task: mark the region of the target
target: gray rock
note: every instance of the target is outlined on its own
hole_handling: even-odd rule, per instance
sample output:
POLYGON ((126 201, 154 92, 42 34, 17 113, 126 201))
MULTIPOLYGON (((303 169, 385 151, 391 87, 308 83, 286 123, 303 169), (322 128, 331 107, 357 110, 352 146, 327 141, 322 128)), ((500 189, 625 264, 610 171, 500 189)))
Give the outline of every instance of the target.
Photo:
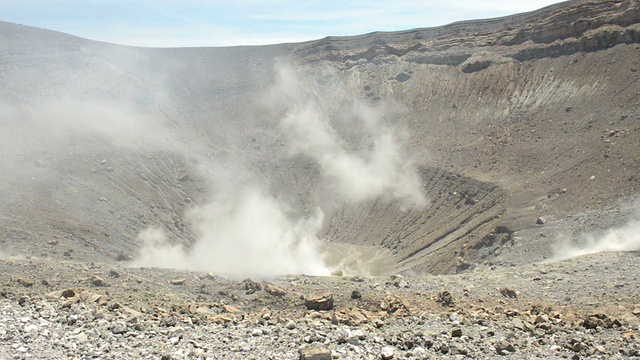
POLYGON ((349 342, 355 344, 359 342, 360 341, 365 339, 365 335, 363 331, 359 329, 355 329, 357 330, 350 331, 349 334, 349 342))
POLYGON ((446 290, 439 293, 437 298, 436 301, 442 305, 445 306, 453 306, 454 302, 452 295, 447 291, 446 290))
POLYGON ((290 330, 294 330, 296 328, 296 324, 293 320, 289 320, 285 326, 286 329, 290 330))
POLYGON ((249 295, 249 294, 253 294, 258 291, 262 290, 262 286, 257 282, 249 278, 248 278, 244 280, 243 281, 243 289, 246 290, 246 294, 249 295))
POLYGON ((508 288, 504 288, 500 290, 500 293, 505 297, 513 299, 516 299, 517 297, 518 296, 516 291, 508 288))
POLYGON ((170 284, 173 285, 184 285, 186 281, 186 279, 182 278, 178 279, 174 279, 170 281, 170 284))
POLYGON ((521 330, 524 330, 524 323, 519 319, 514 319, 512 322, 514 328, 521 330))
POLYGON ((384 347, 381 352, 380 355, 383 360, 387 360, 394 359, 395 355, 395 349, 392 347, 384 347))
POLYGON ((112 327, 111 330, 112 333, 117 335, 126 333, 127 329, 125 326, 117 324, 112 327))
POLYGON ((506 339, 502 339, 495 344, 496 352, 500 355, 507 355, 516 351, 515 347, 508 341, 506 339))
POLYGON ((91 280, 91 284, 95 286, 106 286, 106 282, 101 278, 96 275, 94 275, 91 280))

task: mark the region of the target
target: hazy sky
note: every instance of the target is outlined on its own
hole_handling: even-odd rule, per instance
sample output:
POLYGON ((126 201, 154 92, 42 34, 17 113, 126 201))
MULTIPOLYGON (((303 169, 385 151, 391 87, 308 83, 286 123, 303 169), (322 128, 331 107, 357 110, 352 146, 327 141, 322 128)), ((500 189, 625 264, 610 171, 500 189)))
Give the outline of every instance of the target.
POLYGON ((308 0, 147 0, 143 1, 113 0, 0 0, 0 20, 55 30, 91 39, 129 45, 162 47, 252 45, 302 41, 322 38, 328 36, 355 35, 376 31, 390 31, 442 25, 457 21, 502 16, 536 9, 561 1, 555 0, 408 0, 308 0))

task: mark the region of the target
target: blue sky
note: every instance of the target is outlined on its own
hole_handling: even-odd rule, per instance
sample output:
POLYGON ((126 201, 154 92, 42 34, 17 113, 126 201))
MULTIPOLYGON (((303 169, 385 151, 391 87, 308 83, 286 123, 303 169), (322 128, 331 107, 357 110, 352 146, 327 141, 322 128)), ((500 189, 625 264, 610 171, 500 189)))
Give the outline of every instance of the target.
POLYGON ((344 1, 326 0, 149 0, 145 1, 107 0, 0 0, 0 20, 59 31, 91 39, 127 45, 162 47, 254 45, 305 41, 331 36, 354 35, 377 31, 391 31, 436 26, 463 20, 497 17, 536 9, 561 1, 553 0, 398 0, 394 1, 362 0, 344 1))

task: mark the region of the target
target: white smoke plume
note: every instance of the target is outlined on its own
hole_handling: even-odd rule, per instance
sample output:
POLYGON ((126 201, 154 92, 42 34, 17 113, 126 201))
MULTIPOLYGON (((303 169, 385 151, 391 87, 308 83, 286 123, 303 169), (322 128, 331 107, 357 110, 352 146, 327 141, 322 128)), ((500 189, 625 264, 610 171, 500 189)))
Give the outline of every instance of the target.
MULTIPOLYGON (((286 204, 255 185, 234 185, 231 178, 218 187, 217 195, 208 205, 192 209, 187 215, 198 236, 197 242, 189 249, 170 245, 159 230, 148 230, 139 235, 143 244, 140 257, 133 264, 137 266, 162 266, 214 272, 234 276, 262 276, 290 274, 328 275, 330 270, 325 263, 318 234, 322 227, 324 215, 318 207, 312 217, 303 217, 299 214, 292 215, 286 204)), ((354 201, 372 199, 387 194, 405 200, 410 206, 421 206, 426 203, 415 168, 398 143, 396 132, 380 123, 380 114, 372 108, 358 103, 352 107, 352 121, 360 122, 372 140, 367 148, 348 152, 341 138, 329 123, 328 116, 316 100, 304 90, 304 85, 290 68, 280 67, 277 71, 277 79, 268 97, 274 107, 279 131, 286 134, 291 156, 301 154, 309 156, 319 164, 320 176, 331 179, 341 197, 354 201)))
POLYGON ((554 256, 548 261, 560 261, 585 255, 606 252, 631 251, 640 251, 640 213, 636 217, 623 226, 618 228, 610 229, 602 232, 585 234, 578 239, 564 238, 560 238, 557 245, 553 248, 554 256))
POLYGON ((256 188, 240 189, 236 194, 228 194, 203 207, 195 208, 189 212, 188 217, 196 227, 199 234, 198 241, 189 249, 175 245, 170 245, 164 233, 156 228, 147 229, 138 236, 143 245, 140 256, 133 262, 134 266, 158 266, 203 271, 208 271, 231 276, 267 276, 289 274, 328 275, 329 271, 320 255, 319 241, 315 235, 322 225, 323 214, 318 210, 313 217, 292 220, 287 217, 282 205, 256 188))
POLYGON ((398 130, 384 125, 381 120, 383 112, 360 102, 354 102, 346 120, 360 126, 370 140, 365 149, 358 151, 346 151, 346 141, 331 127, 329 116, 316 99, 306 90, 304 84, 291 67, 281 66, 277 68, 277 80, 270 97, 279 108, 284 109, 284 114, 280 120, 280 129, 289 136, 290 147, 293 152, 309 156, 318 162, 322 176, 330 178, 341 195, 348 200, 361 201, 386 195, 403 200, 411 206, 423 206, 427 204, 427 200, 421 188, 421 181, 413 161, 403 149, 398 140, 400 135, 398 130))
POLYGON ((166 233, 159 227, 151 226, 142 231, 138 234, 137 239, 141 246, 141 250, 138 256, 130 265, 134 267, 140 267, 144 266, 159 267, 179 269, 188 269, 188 259, 189 255, 185 250, 183 246, 179 244, 171 244, 168 239, 166 233))
MULTIPOLYGON (((254 178, 256 171, 247 171, 246 164, 228 165, 234 154, 223 164, 208 156, 210 139, 190 133, 191 128, 168 123, 172 120, 152 107, 148 108, 123 99, 98 99, 90 97, 57 95, 18 105, 0 104, 0 117, 22 121, 0 122, 0 163, 6 171, 0 175, 0 181, 19 183, 27 181, 53 181, 57 175, 52 169, 50 176, 46 176, 48 168, 31 166, 43 153, 62 159, 85 159, 93 150, 82 148, 79 156, 69 145, 79 138, 85 145, 94 141, 149 154, 158 151, 178 154, 187 159, 194 159, 201 176, 210 180, 213 190, 209 204, 192 208, 184 216, 196 237, 196 242, 186 247, 159 224, 139 232, 140 253, 131 264, 135 266, 152 266, 207 271, 236 276, 265 276, 289 274, 327 275, 330 271, 324 260, 321 241, 317 235, 323 227, 324 214, 319 206, 308 215, 297 213, 285 202, 288 197, 272 192, 254 178), (27 172, 13 163, 18 155, 30 161, 27 172)), ((273 117, 268 125, 276 132, 283 135, 289 153, 283 156, 305 155, 317 162, 321 177, 329 182, 336 198, 356 202, 380 197, 401 199, 409 206, 423 206, 426 202, 415 167, 398 140, 402 136, 401 132, 384 123, 381 109, 355 101, 340 112, 324 109, 291 68, 278 67, 276 80, 267 97, 273 104, 268 109, 273 117), (343 117, 362 131, 363 144, 352 143, 330 124, 337 117, 343 117)))

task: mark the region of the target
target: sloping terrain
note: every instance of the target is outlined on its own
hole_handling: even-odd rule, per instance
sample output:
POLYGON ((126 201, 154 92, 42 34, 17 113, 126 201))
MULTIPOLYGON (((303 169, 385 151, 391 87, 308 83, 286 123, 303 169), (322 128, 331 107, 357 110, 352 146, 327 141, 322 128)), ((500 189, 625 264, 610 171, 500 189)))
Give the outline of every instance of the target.
MULTIPOLYGON (((277 201, 285 219, 310 220, 316 212, 323 220, 316 234, 331 254, 349 271, 375 273, 408 272, 453 273, 487 261, 501 263, 499 247, 541 249, 529 254, 510 252, 509 262, 536 262, 550 255, 539 243, 549 244, 553 237, 539 236, 558 223, 566 233, 577 230, 566 217, 616 207, 638 194, 640 175, 640 12, 637 1, 575 1, 552 6, 535 12, 494 20, 458 23, 438 28, 325 39, 306 43, 257 47, 172 49, 133 48, 95 42, 63 34, 6 23, 0 23, 1 147, 0 249, 7 254, 106 262, 134 258, 140 250, 139 234, 151 225, 162 229, 171 243, 191 247, 208 234, 195 208, 224 203, 249 186, 277 201), (300 108, 303 115, 311 108, 329 130, 321 134, 281 120, 300 108), (363 172, 352 166, 345 181, 322 151, 363 164, 363 172), (388 167, 377 168, 377 148, 385 138, 398 153, 388 167), (402 182, 417 173, 424 202, 406 203, 412 190, 402 182), (299 84, 291 92, 279 67, 291 68, 299 84), (375 191, 359 193, 360 185, 391 179, 375 191), (355 249, 379 254, 381 261, 372 263, 355 249), (350 188, 342 186, 359 173, 364 179, 350 188), (330 141, 308 151, 310 144, 326 135, 330 141), (407 168, 398 165, 398 159, 406 160, 407 168)), ((604 229, 616 224, 598 222, 597 211, 579 230, 604 229)), ((249 237, 268 236, 270 231, 248 224, 249 237)), ((210 257, 225 257, 216 250, 210 257)))
POLYGON ((304 43, 254 47, 163 49, 125 47, 0 21, 0 348, 0 358, 301 359, 550 358, 626 359, 640 356, 640 302, 638 288, 640 141, 640 4, 634 0, 569 1, 526 14, 411 31, 328 38, 304 43))

